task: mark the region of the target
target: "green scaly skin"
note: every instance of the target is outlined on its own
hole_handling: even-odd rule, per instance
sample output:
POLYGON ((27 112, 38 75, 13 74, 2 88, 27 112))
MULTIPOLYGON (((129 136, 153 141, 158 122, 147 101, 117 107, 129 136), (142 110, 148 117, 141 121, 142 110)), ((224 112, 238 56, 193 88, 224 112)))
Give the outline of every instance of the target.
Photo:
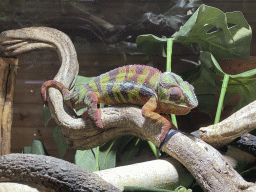
POLYGON ((46 92, 48 88, 53 87, 57 88, 62 92, 64 100, 71 108, 77 109, 85 107, 89 108, 82 116, 88 114, 98 128, 103 128, 101 120, 101 111, 97 106, 98 102, 109 105, 132 104, 137 104, 142 105, 142 115, 148 120, 162 126, 162 130, 159 138, 162 143, 171 128, 176 129, 176 128, 170 121, 169 117, 166 115, 163 116, 159 114, 168 114, 185 115, 199 104, 195 95, 193 86, 187 82, 183 81, 181 77, 173 73, 169 72, 162 73, 158 70, 152 67, 140 65, 129 65, 117 68, 94 78, 88 83, 71 93, 69 91, 62 83, 52 80, 45 82, 42 86, 41 92, 43 101, 47 106, 47 99, 46 92))

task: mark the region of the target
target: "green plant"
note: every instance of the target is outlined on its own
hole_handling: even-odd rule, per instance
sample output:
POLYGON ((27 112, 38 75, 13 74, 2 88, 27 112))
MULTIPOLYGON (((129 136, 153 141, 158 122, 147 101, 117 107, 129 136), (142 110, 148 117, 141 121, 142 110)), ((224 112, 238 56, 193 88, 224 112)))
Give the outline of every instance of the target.
POLYGON ((251 77, 256 74, 255 70, 248 71, 237 75, 230 75, 223 72, 215 57, 230 58, 235 58, 243 60, 249 60, 249 53, 251 38, 251 28, 245 19, 242 13, 237 11, 229 13, 224 13, 220 10, 216 8, 204 5, 201 5, 198 9, 173 37, 174 38, 160 38, 150 34, 142 35, 138 37, 136 41, 137 45, 143 53, 150 56, 155 55, 159 55, 168 58, 168 46, 166 55, 166 45, 170 39, 174 42, 178 42, 196 51, 200 51, 199 65, 192 71, 180 74, 193 85, 194 85, 199 102, 199 108, 207 112, 211 111, 214 106, 214 97, 220 85, 215 83, 216 75, 217 74, 225 77, 219 104, 215 123, 219 122, 220 112, 227 99, 224 99, 225 94, 223 94, 226 90, 226 98, 230 98, 235 93, 242 95, 242 99, 239 104, 234 110, 236 110, 247 104, 254 99, 251 93, 255 91, 252 85, 256 81, 251 77))

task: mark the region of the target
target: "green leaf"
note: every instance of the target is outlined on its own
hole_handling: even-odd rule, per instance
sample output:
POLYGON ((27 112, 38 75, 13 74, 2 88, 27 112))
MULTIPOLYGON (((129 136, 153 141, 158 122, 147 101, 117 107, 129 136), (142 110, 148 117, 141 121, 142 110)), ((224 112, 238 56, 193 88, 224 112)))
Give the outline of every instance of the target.
POLYGON ((156 145, 155 145, 150 141, 148 141, 148 143, 151 149, 155 156, 156 157, 158 158, 159 156, 159 151, 156 145))
POLYGON ((44 105, 43 112, 44 126, 46 127, 51 119, 52 119, 52 117, 48 106, 44 105))
POLYGON ((77 115, 82 115, 86 110, 87 112, 87 107, 85 108, 81 108, 83 109, 76 110, 77 115))
POLYGON ((94 77, 88 77, 80 76, 78 75, 76 82, 76 89, 81 86, 82 86, 92 80, 94 77))
POLYGON ((25 146, 22 151, 23 154, 31 154, 31 146, 25 146))
POLYGON ((95 155, 97 151, 97 149, 95 148, 88 150, 83 151, 85 150, 77 150, 75 156, 75 164, 81 167, 91 171, 95 171, 95 169, 98 165, 96 161, 96 159, 95 155))
POLYGON ((31 154, 44 155, 46 154, 46 152, 43 144, 42 141, 38 140, 33 140, 31 147, 31 154))
POLYGON ((146 35, 141 35, 137 37, 136 42, 138 48, 146 55, 150 56, 157 55, 165 57, 167 56, 164 47, 168 39, 169 38, 160 38, 154 35, 150 34, 144 34, 146 35))
POLYGON ((251 80, 251 77, 255 75, 256 75, 256 69, 252 69, 252 70, 247 71, 234 75, 229 75, 233 78, 238 78, 236 79, 240 78, 244 78, 242 79, 248 78, 246 79, 251 80))
POLYGON ((140 141, 140 138, 136 137, 130 141, 132 142, 127 146, 125 147, 127 147, 125 151, 124 150, 121 157, 121 161, 123 162, 127 162, 126 163, 133 160, 136 154, 138 154, 138 152, 140 149, 140 144, 142 144, 138 141, 140 141))
POLYGON ((22 153, 27 154, 33 154, 42 155, 46 155, 48 154, 44 146, 42 141, 38 140, 34 140, 33 139, 32 144, 31 146, 25 146, 23 149, 22 153))
POLYGON ((192 48, 193 43, 197 43, 201 47, 202 51, 209 51, 216 57, 232 58, 236 58, 250 61, 249 54, 250 44, 252 33, 251 29, 249 25, 243 16, 241 12, 224 13, 220 10, 216 8, 205 5, 201 5, 197 10, 175 35, 173 39, 191 48, 192 48), (228 23, 235 25, 228 28, 228 23))
POLYGON ((214 95, 217 94, 217 90, 218 86, 215 82, 216 78, 216 72, 214 71, 218 71, 220 74, 224 73, 218 65, 218 64, 214 57, 208 52, 200 52, 200 56, 199 58, 201 65, 196 68, 200 68, 199 70, 195 70, 194 72, 195 73, 190 75, 190 77, 186 76, 187 78, 186 80, 190 82, 195 88, 195 92, 197 96, 199 103, 198 108, 208 113, 215 107, 215 102, 214 95))
POLYGON ((99 151, 98 148, 98 147, 88 150, 85 151, 77 150, 75 157, 75 164, 86 169, 91 171, 102 170, 111 168, 115 167, 116 163, 116 148, 118 147, 116 141, 117 140, 113 140, 106 142, 106 143, 99 147, 99 151))
POLYGON ((52 135, 56 144, 58 150, 59 156, 59 157, 63 159, 65 154, 68 147, 66 143, 65 139, 63 135, 60 127, 58 126, 56 126, 52 131, 52 135))
MULTIPOLYGON (((249 56, 250 45, 252 34, 251 28, 245 19, 242 13, 237 11, 229 13, 225 13, 220 10, 216 8, 205 5, 201 5, 197 10, 175 35, 174 37, 174 42, 179 42, 183 44, 192 49, 193 44, 197 43, 201 47, 202 51, 209 51, 216 57, 232 58, 236 58, 250 61, 249 56), (230 23, 234 26, 229 27, 230 23)), ((167 40, 167 38, 160 38, 156 36, 149 34, 138 36, 137 41, 136 39, 137 46, 143 53, 149 56, 156 55, 166 57, 165 49, 167 40)))
POLYGON ((200 57, 199 59, 202 65, 203 66, 204 66, 210 69, 211 68, 213 69, 214 66, 214 71, 220 75, 223 76, 226 74, 221 68, 214 56, 209 52, 205 51, 201 51, 200 53, 200 57))
POLYGON ((236 79, 230 79, 229 85, 228 85, 225 97, 224 104, 235 94, 239 94, 241 97, 241 99, 236 107, 235 106, 231 113, 233 113, 245 106, 256 99, 256 78, 249 80, 249 83, 247 79, 239 79, 239 81, 236 79))
MULTIPOLYGON (((215 106, 215 102, 214 95, 217 94, 217 89, 221 87, 221 82, 217 85, 215 82, 216 77, 216 73, 223 76, 226 74, 221 68, 213 55, 210 52, 202 51, 201 50, 199 59, 201 63, 199 71, 191 75, 192 76, 187 78, 189 82, 194 82, 191 84, 195 87, 195 91, 199 102, 198 108, 206 112, 210 112, 213 107, 215 106)), ((237 106, 231 111, 234 112, 256 99, 256 79, 251 77, 256 74, 256 69, 254 69, 249 71, 234 75, 229 75, 230 77, 229 82, 227 87, 227 91, 224 98, 223 107, 227 102, 231 97, 231 96, 235 94, 239 94, 242 98, 237 106)))
POLYGON ((139 140, 141 139, 135 136, 130 136, 130 139, 129 136, 127 137, 122 138, 127 141, 129 141, 126 145, 120 146, 125 148, 121 151, 121 148, 119 152, 122 152, 120 156, 120 159, 122 163, 126 163, 133 160, 135 156, 138 152, 140 149, 140 144, 142 143, 138 143, 138 139, 139 140))
POLYGON ((123 164, 133 159, 135 155, 139 154, 143 154, 151 152, 150 151, 149 144, 148 146, 147 141, 144 141, 135 136, 131 135, 125 135, 109 141, 104 144, 100 146, 99 150, 98 152, 96 147, 90 150, 84 151, 77 150, 75 157, 75 164, 76 164, 81 167, 85 168, 91 171, 95 171, 97 169, 102 170, 111 168, 115 167, 116 163, 116 159, 118 156, 119 163, 123 164))
POLYGON ((225 13, 227 19, 227 23, 232 24, 234 24, 234 26, 230 27, 229 30, 231 33, 234 41, 234 45, 233 50, 234 48, 235 52, 239 53, 239 57, 236 58, 250 61, 249 57, 250 55, 250 47, 252 36, 252 31, 250 26, 244 17, 242 12, 238 11, 233 11, 235 12, 229 12, 225 13))
POLYGON ((116 139, 115 139, 107 142, 101 146, 100 145, 99 162, 100 170, 103 170, 115 167, 116 165, 116 158, 118 145, 116 141, 116 139))

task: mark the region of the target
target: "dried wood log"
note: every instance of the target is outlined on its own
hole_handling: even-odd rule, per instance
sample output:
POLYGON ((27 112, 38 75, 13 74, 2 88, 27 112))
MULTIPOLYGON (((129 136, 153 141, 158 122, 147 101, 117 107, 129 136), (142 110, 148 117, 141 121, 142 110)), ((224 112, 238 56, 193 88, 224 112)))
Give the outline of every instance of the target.
POLYGON ((10 153, 11 151, 11 131, 13 112, 13 104, 14 92, 16 81, 17 68, 18 64, 18 60, 14 58, 0 58, 0 149, 0 155, 5 155, 10 153))
POLYGON ((78 191, 91 191, 114 192, 120 192, 120 190, 112 185, 106 182, 101 178, 97 175, 89 171, 78 166, 62 160, 53 157, 40 155, 28 154, 9 154, 0 158, 0 167, 1 171, 0 176, 0 182, 4 181, 9 182, 9 181, 27 184, 32 187, 39 189, 41 191, 59 191, 63 192, 78 191))
MULTIPOLYGON (((155 145, 159 146, 159 135, 161 131, 161 127, 149 122, 142 117, 141 113, 141 109, 129 106, 119 107, 111 107, 102 109, 102 121, 104 128, 103 132, 95 128, 87 117, 83 118, 73 118, 74 111, 63 104, 63 98, 59 91, 52 88, 49 91, 49 106, 53 117, 60 126, 69 144, 78 149, 86 149, 94 147, 114 137, 126 134, 133 134, 145 139, 152 141, 155 145)), ((245 181, 230 165, 217 150, 201 140, 191 135, 181 133, 177 133, 162 147, 167 153, 175 158, 183 164, 192 174, 196 178, 198 182, 205 191, 249 191, 256 190, 256 185, 245 181)), ((37 43, 32 47, 36 49, 36 44, 41 46, 41 48, 54 48, 59 54, 62 64, 61 68, 54 79, 59 81, 69 88, 73 87, 78 71, 78 64, 74 47, 69 38, 62 33, 54 29, 41 27, 37 28, 28 28, 17 30, 6 31, 0 34, 0 40, 4 46, 4 50, 6 54, 13 55, 21 53, 27 50, 32 50, 30 44, 37 43)))

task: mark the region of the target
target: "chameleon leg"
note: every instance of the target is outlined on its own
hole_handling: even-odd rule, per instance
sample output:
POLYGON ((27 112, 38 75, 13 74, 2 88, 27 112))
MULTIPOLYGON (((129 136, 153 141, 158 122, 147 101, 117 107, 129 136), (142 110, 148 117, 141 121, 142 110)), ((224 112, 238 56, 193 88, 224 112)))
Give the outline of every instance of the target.
POLYGON ((169 128, 165 130, 161 130, 164 131, 164 135, 167 135, 169 133, 170 129, 174 129, 177 130, 177 127, 173 124, 169 115, 167 114, 162 114, 160 115, 169 121, 171 125, 170 128, 169 128))
POLYGON ((175 126, 169 121, 165 118, 159 114, 155 112, 153 112, 157 107, 157 102, 155 97, 151 97, 148 102, 142 107, 142 116, 144 117, 151 122, 162 125, 161 133, 159 138, 161 142, 163 141, 171 128, 175 128, 175 126))
POLYGON ((85 101, 84 101, 88 106, 88 111, 84 112, 85 113, 81 115, 83 116, 86 115, 88 113, 89 116, 93 121, 97 127, 103 129, 103 126, 101 120, 101 110, 97 108, 98 99, 95 93, 91 92, 88 92, 85 97, 85 101))

